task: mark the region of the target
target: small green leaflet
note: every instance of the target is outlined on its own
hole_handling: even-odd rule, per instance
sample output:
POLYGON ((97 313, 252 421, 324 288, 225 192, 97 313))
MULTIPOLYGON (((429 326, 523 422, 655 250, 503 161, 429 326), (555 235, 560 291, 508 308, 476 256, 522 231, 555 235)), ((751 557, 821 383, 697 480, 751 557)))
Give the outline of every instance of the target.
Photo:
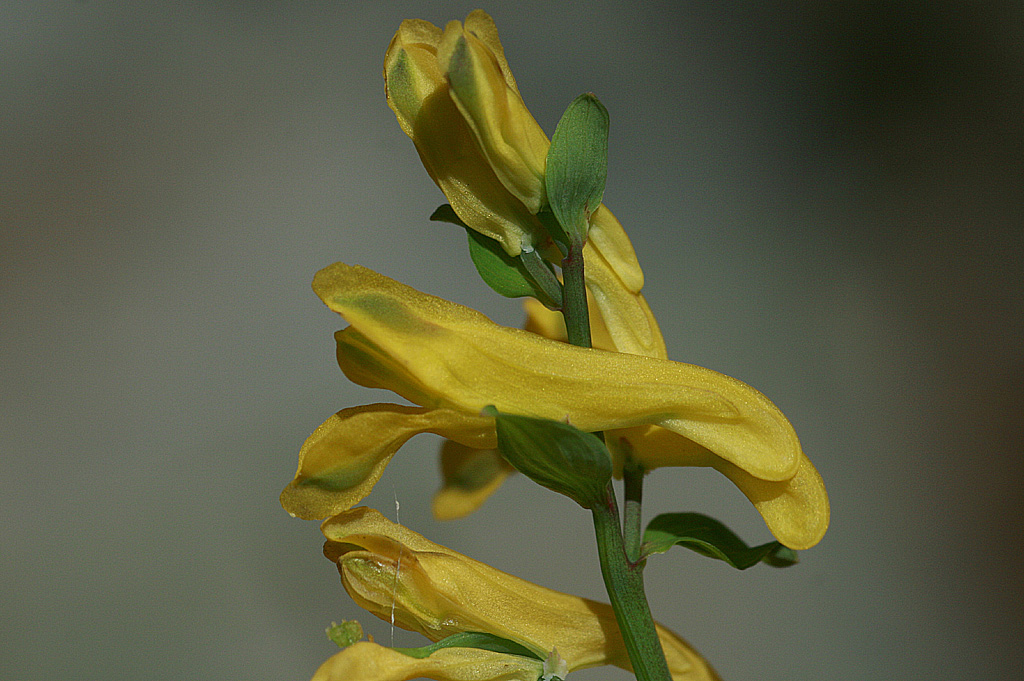
POLYGON ((425 658, 440 649, 456 647, 480 649, 495 652, 521 656, 543 661, 543 658, 525 647, 513 641, 490 634, 477 632, 462 632, 451 635, 432 644, 416 648, 393 648, 398 652, 419 659, 425 658))
POLYGON ((557 309, 561 304, 561 292, 557 279, 549 269, 540 270, 547 267, 535 252, 525 253, 518 257, 510 257, 499 242, 468 227, 457 215, 449 204, 442 204, 430 215, 430 220, 445 222, 463 227, 467 233, 470 256, 480 276, 487 285, 502 296, 512 298, 532 296, 550 308, 557 309), (531 262, 525 262, 527 257, 532 258, 531 262))
POLYGON ((495 417, 499 453, 516 469, 539 484, 569 497, 585 508, 589 509, 607 501, 606 487, 612 476, 611 457, 604 443, 596 436, 559 421, 501 414, 490 405, 483 410, 483 414, 495 417))
POLYGON ((552 137, 546 160, 545 183, 549 203, 554 214, 568 238, 580 246, 586 242, 590 217, 601 203, 606 182, 609 123, 608 111, 592 93, 583 93, 571 103, 560 120, 552 137))
POLYGON ((641 551, 643 556, 665 552, 677 544, 706 556, 724 561, 738 569, 746 569, 760 562, 776 567, 788 567, 798 562, 797 552, 775 541, 750 548, 733 532, 719 521, 699 513, 670 513, 658 515, 649 523, 644 534, 644 541, 641 551))

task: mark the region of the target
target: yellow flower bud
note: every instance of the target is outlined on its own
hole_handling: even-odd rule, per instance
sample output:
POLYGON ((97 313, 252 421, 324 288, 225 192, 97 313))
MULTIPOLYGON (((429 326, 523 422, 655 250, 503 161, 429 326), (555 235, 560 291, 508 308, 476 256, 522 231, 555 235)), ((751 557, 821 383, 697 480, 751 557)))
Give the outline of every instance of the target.
POLYGON ((440 456, 443 486, 435 495, 432 502, 432 513, 437 520, 449 520, 464 517, 476 510, 495 491, 514 470, 496 449, 475 449, 447 439, 441 447, 440 456))
MULTIPOLYGON (((471 228, 499 242, 511 257, 536 248, 553 258, 550 238, 535 214, 546 205, 544 176, 549 140, 524 105, 491 17, 478 9, 468 15, 464 25, 452 20, 444 31, 424 20, 404 20, 389 46, 383 65, 387 100, 404 132, 413 140, 427 172, 444 193, 460 219, 471 228)), ((664 341, 641 293, 643 274, 624 229, 603 204, 592 215, 586 251, 586 279, 596 306, 604 315, 619 352, 665 358, 664 341)))
POLYGON ((452 98, 472 130, 481 150, 505 188, 523 203, 531 213, 537 213, 546 203, 544 173, 549 142, 546 135, 526 108, 505 61, 503 51, 492 19, 480 9, 468 15, 464 28, 458 21, 448 22, 438 49, 438 64, 448 81, 452 98))
MULTIPOLYGON (((357 508, 327 520, 321 528, 328 541, 323 552, 338 564, 345 589, 362 608, 389 622, 393 611, 395 623, 436 641, 452 634, 469 631, 488 633, 514 641, 545 658, 554 648, 567 664, 570 671, 609 663, 630 670, 630 662, 610 605, 554 591, 513 576, 434 543, 411 530, 390 522, 374 509, 357 508)), ((692 681, 718 678, 710 667, 684 640, 659 625, 657 629, 673 679, 692 681)))
POLYGON ((384 72, 387 100, 403 130, 413 141, 427 172, 444 193, 460 218, 473 229, 500 242, 509 255, 516 256, 523 250, 530 250, 548 240, 547 234, 531 210, 506 189, 474 138, 474 134, 449 94, 448 82, 438 63, 437 51, 442 35, 441 30, 426 21, 406 20, 401 24, 388 49, 385 59, 384 72))

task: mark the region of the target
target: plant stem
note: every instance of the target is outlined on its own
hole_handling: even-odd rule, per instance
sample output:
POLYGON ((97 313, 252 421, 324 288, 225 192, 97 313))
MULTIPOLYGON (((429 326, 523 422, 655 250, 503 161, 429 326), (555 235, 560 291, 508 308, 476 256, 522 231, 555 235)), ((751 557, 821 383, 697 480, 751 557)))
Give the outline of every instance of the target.
MULTIPOLYGON (((641 536, 640 530, 643 469, 630 464, 624 472, 626 503, 626 534, 628 545, 624 541, 614 487, 608 482, 606 503, 592 509, 601 570, 613 610, 635 674, 639 681, 672 681, 644 590, 642 570, 644 564, 638 561, 641 536)), ((583 244, 570 244, 562 263, 563 285, 563 314, 570 344, 591 348, 591 341, 584 272, 583 244)))
POLYGON ((563 288, 562 309, 567 331, 568 340, 571 344, 583 347, 591 347, 591 340, 589 316, 584 275, 583 243, 568 245, 568 251, 562 262, 563 288))
POLYGON ((624 510, 623 533, 625 552, 630 563, 635 564, 639 561, 643 533, 642 528, 642 503, 643 479, 645 472, 642 467, 627 458, 623 468, 624 496, 624 510))
POLYGON ((602 574, 623 640, 638 681, 672 681, 645 594, 641 565, 630 561, 626 554, 619 523, 619 515, 613 487, 608 483, 607 503, 592 509, 602 574))
POLYGON ((542 294, 546 296, 547 300, 540 299, 542 303, 550 307, 561 309, 563 304, 562 284, 558 280, 548 263, 542 259, 537 250, 521 252, 520 258, 526 270, 540 288, 542 294))

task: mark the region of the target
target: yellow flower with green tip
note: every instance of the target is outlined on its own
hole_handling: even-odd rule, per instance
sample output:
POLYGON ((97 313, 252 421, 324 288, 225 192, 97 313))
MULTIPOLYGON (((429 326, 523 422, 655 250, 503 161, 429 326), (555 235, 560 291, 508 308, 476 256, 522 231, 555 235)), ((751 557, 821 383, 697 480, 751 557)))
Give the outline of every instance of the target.
POLYGON ((531 213, 536 213, 547 203, 545 189, 545 167, 549 142, 547 136, 525 106, 508 66, 493 21, 480 9, 467 16, 465 27, 457 21, 448 22, 438 48, 438 65, 448 80, 451 96, 472 130, 482 152, 507 190, 524 204, 531 213))
MULTIPOLYGON (((404 132, 413 140, 427 172, 444 193, 460 218, 474 229, 500 242, 512 257, 541 245, 548 239, 546 232, 535 216, 521 201, 506 189, 475 141, 473 132, 450 96, 447 79, 439 64, 437 54, 443 33, 435 26, 422 20, 405 20, 388 47, 384 65, 384 72, 387 100, 404 132)), ((496 50, 502 50, 495 33, 496 50)))
MULTIPOLYGON (((304 444, 296 476, 281 495, 287 511, 304 518, 321 518, 349 508, 365 497, 398 447, 418 432, 433 432, 472 448, 493 449, 496 445, 493 419, 480 415, 484 406, 493 405, 501 412, 568 422, 585 431, 610 431, 640 426, 657 426, 701 447, 753 480, 786 483, 808 466, 790 422, 765 396, 742 382, 701 367, 648 357, 570 346, 521 330, 499 326, 474 310, 420 292, 367 269, 338 263, 318 272, 313 287, 322 300, 351 324, 337 335, 339 364, 348 377, 363 386, 391 389, 420 407, 381 404, 344 410, 327 420, 304 444)), ((778 538, 788 545, 811 546, 821 535, 778 538)), ((821 516, 820 508, 792 508, 792 512, 821 516)))
MULTIPOLYGON (((545 206, 544 170, 549 140, 525 106, 508 65, 493 20, 480 9, 468 15, 464 24, 452 20, 443 30, 423 20, 403 20, 386 53, 384 71, 387 100, 404 132, 412 139, 427 172, 443 192, 461 220, 472 229, 500 242, 510 256, 537 249, 552 256, 551 240, 535 214, 545 206)), ((593 214, 585 252, 586 279, 596 305, 605 316, 620 352, 665 357, 664 341, 642 293, 643 274, 628 236, 610 210, 602 204, 593 214)))
MULTIPOLYGON (((375 510, 359 507, 326 520, 321 528, 328 540, 323 551, 327 557, 337 563, 345 588, 359 606, 390 622, 393 613, 395 625, 420 633, 434 641, 462 632, 483 632, 513 641, 544 658, 555 648, 569 671, 606 664, 632 669, 610 605, 554 591, 513 576, 439 545, 404 527, 391 522, 375 510)), ((656 628, 674 681, 692 681, 717 679, 713 670, 684 640, 660 625, 656 628)))

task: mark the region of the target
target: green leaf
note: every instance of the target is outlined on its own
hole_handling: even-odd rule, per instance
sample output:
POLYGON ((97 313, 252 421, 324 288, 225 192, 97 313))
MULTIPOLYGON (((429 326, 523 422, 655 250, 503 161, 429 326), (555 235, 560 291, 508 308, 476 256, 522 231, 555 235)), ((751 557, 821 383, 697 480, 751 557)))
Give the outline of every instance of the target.
MULTIPOLYGON (((443 221, 463 227, 467 231, 470 256, 479 274, 487 285, 502 296, 513 298, 531 296, 536 298, 549 307, 558 308, 561 303, 561 295, 560 286, 551 270, 539 271, 536 263, 526 263, 523 257, 510 257, 499 242, 472 229, 460 219, 449 204, 443 204, 437 208, 429 218, 433 221, 443 221), (536 281, 543 278, 545 286, 536 281)), ((524 253, 523 256, 529 256, 540 259, 536 253, 524 253)), ((548 267, 541 263, 540 267, 548 267)))
POLYGON ((607 110, 592 93, 585 93, 576 98, 569 106, 556 127, 547 156, 545 178, 548 201, 555 216, 569 238, 580 245, 586 242, 590 217, 601 203, 606 182, 609 117, 607 110))
POLYGON ((512 466, 539 484, 569 497, 585 508, 589 509, 606 502, 606 487, 612 476, 611 457, 604 443, 596 436, 559 421, 501 414, 490 405, 482 413, 496 417, 498 450, 512 466))
POLYGON ((328 638, 341 648, 345 648, 354 644, 363 638, 363 631, 361 626, 358 621, 353 620, 351 621, 344 621, 340 624, 334 623, 325 630, 328 638))
POLYGON ((474 648, 495 652, 522 656, 542 661, 544 659, 524 646, 513 641, 490 634, 477 632, 462 632, 451 635, 432 644, 416 648, 393 648, 398 652, 419 659, 425 658, 440 649, 453 647, 474 648))
POLYGON ((681 545, 703 555, 725 561, 737 569, 746 569, 760 562, 776 567, 787 567, 798 562, 797 553, 775 541, 753 547, 749 546, 734 533, 719 521, 699 513, 671 513, 658 515, 648 525, 644 535, 643 556, 665 552, 676 545, 681 545))

